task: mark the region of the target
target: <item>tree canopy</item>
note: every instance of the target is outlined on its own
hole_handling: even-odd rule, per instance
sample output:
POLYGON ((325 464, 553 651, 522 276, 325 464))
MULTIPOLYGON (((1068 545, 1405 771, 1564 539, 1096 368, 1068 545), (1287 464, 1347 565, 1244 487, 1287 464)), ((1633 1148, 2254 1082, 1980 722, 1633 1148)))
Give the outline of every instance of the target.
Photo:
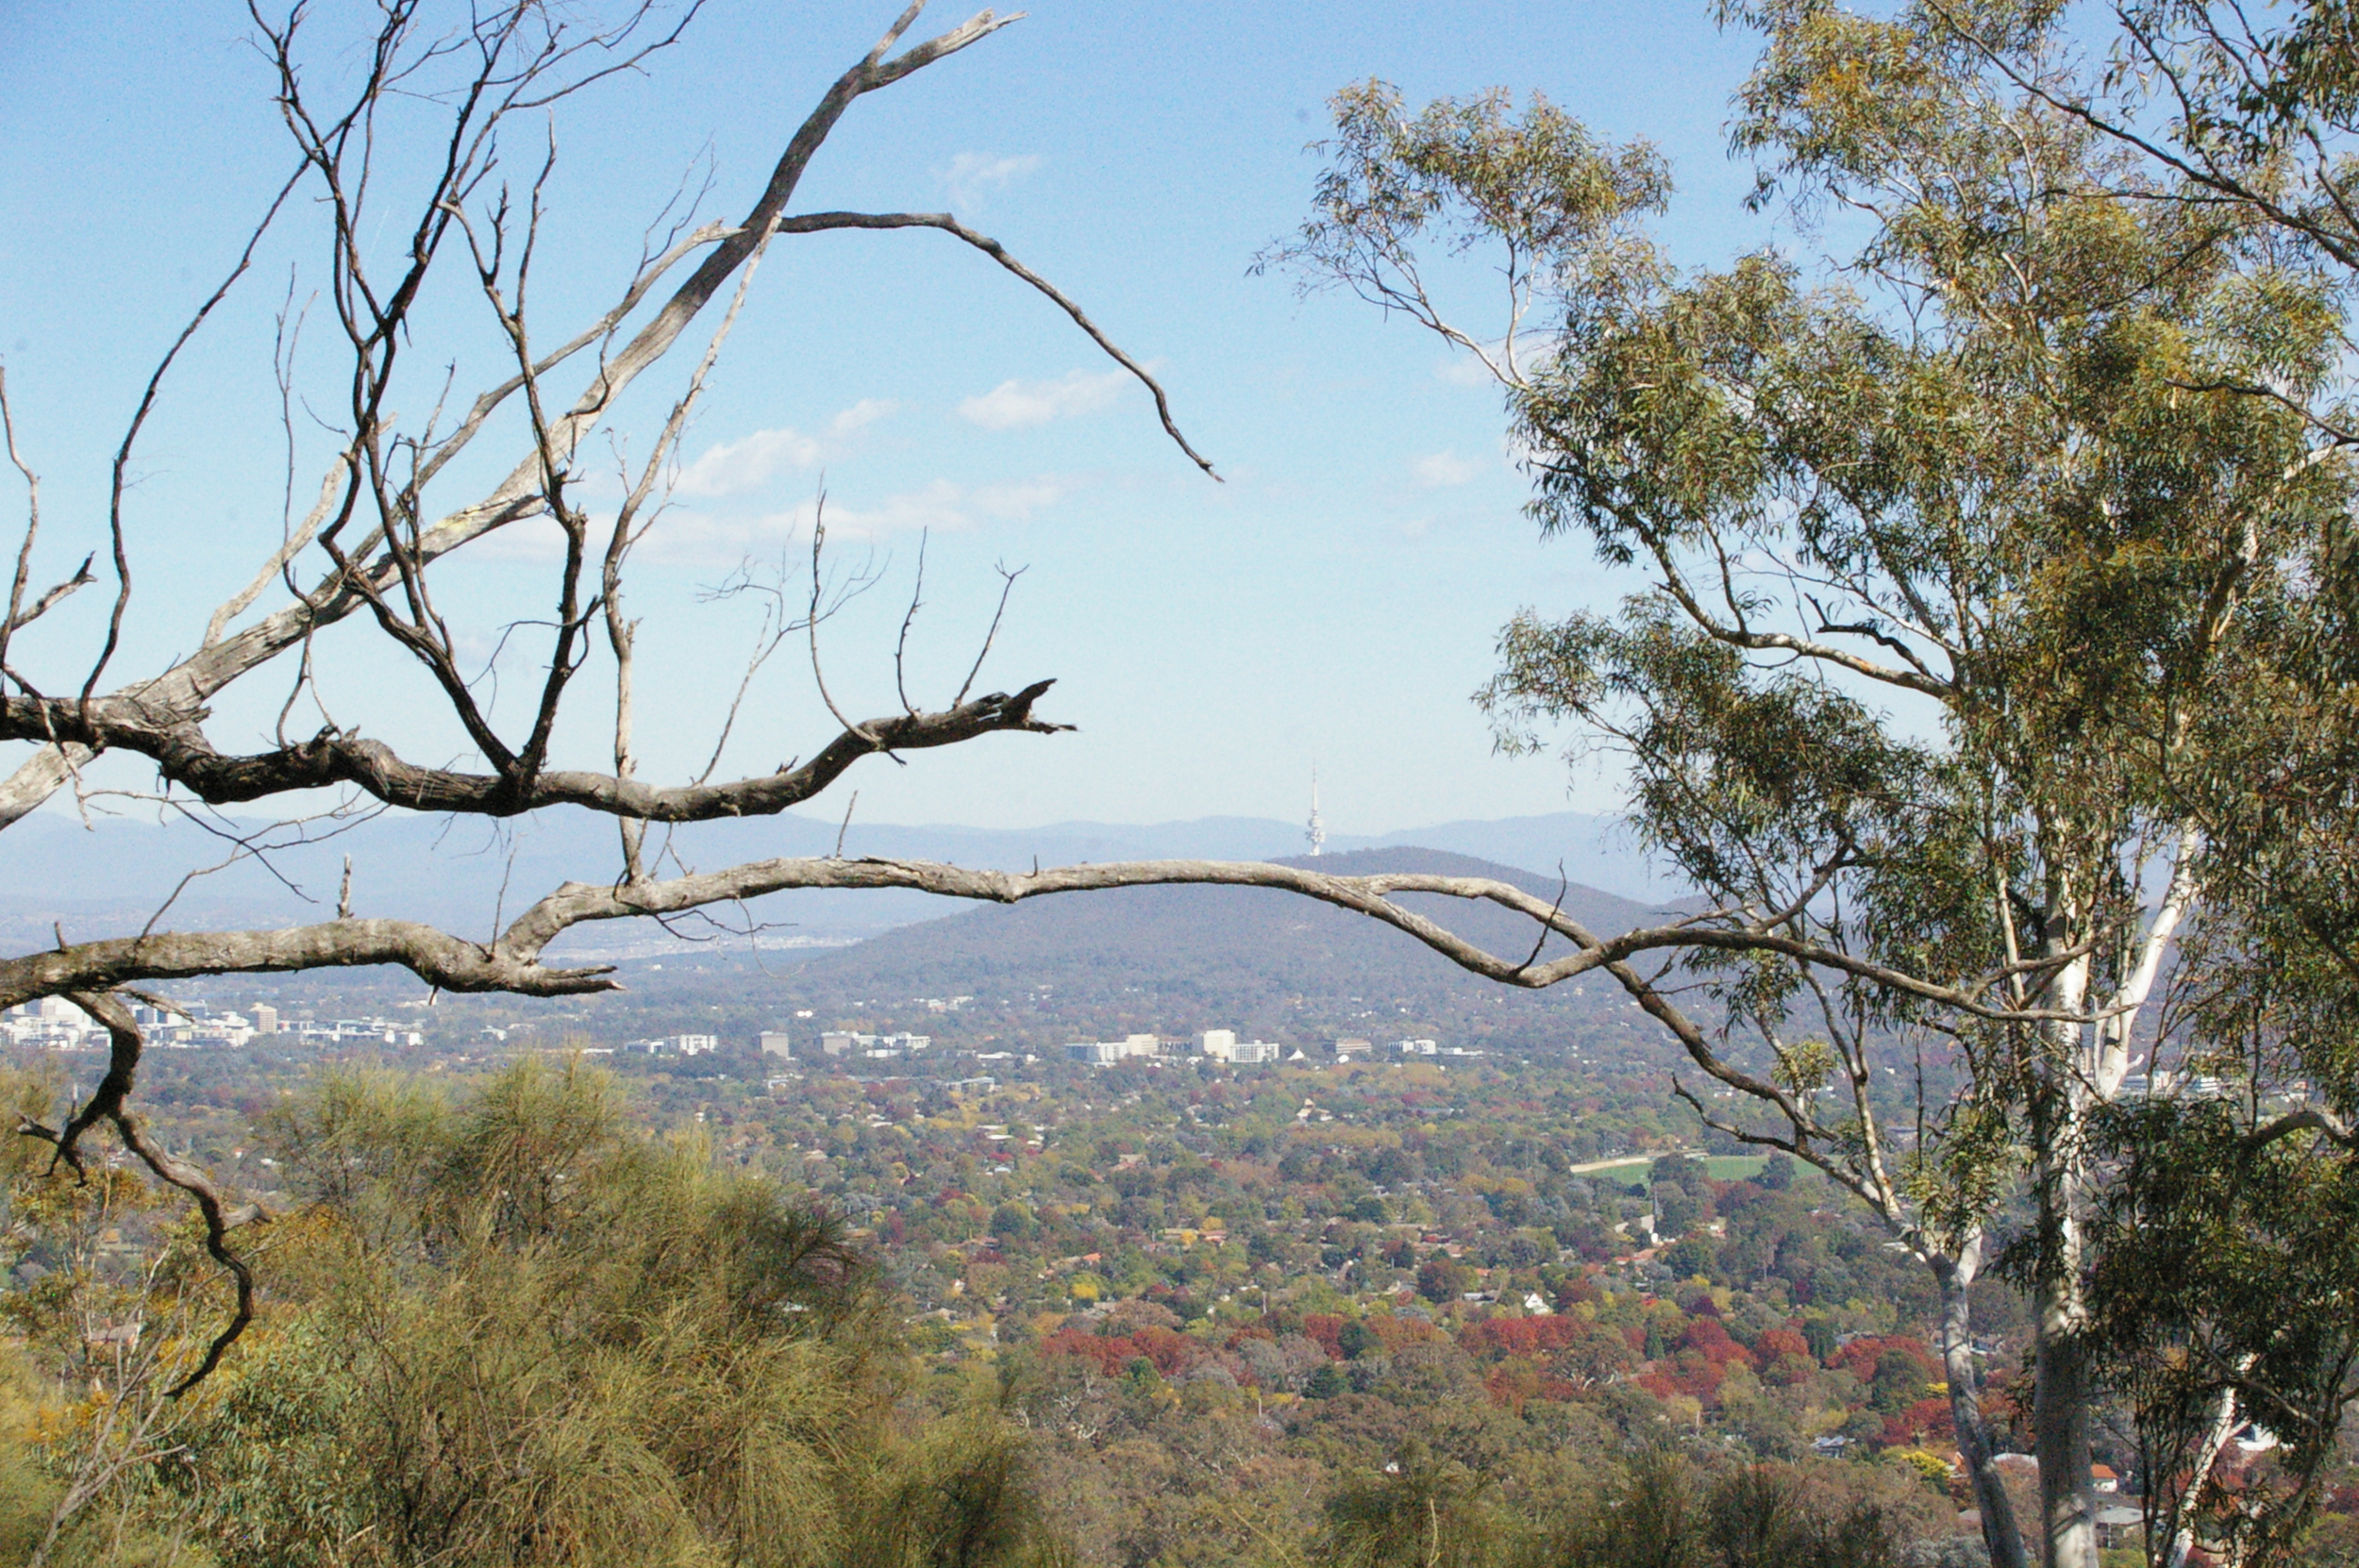
MULTIPOLYGON (((2013 1203, 2028 1204, 2008 1257, 2039 1305, 2036 1408, 2046 1560, 2094 1560, 2087 1425, 2100 1381, 2092 1298, 2091 1227, 2114 1161, 2161 1159, 2109 1106, 2227 1068, 2249 1108, 2276 1107, 2298 1079, 2326 1101, 2295 1136, 2337 1140, 2353 1103, 2342 1026, 2292 1035, 2286 1009, 2348 1008, 2350 949, 2334 943, 2348 860, 2317 852, 2350 822, 2348 798, 2313 787, 2289 812, 2288 772, 2323 783, 2348 727, 2350 444, 2336 412, 2346 390, 2349 268, 2334 229, 2348 163, 2323 152, 2343 107, 2317 13, 2267 40, 2223 31, 2226 8, 2120 7, 2121 62, 2106 73, 2074 54, 2075 8, 1925 4, 1879 17, 1800 2, 1721 8, 1765 38, 1732 131, 1774 199, 1840 245, 1838 261, 1815 270, 1777 250, 1682 270, 1647 234, 1669 177, 1644 145, 1608 146, 1543 100, 1516 111, 1497 94, 1411 111, 1381 83, 1343 92, 1312 220, 1272 258, 1412 316, 1479 356, 1500 383, 1542 530, 1579 538, 1645 583, 1613 613, 1521 613, 1500 637, 1501 672, 1480 694, 1507 747, 1605 751, 1629 771, 1632 821, 1718 911, 1747 911, 1785 941, 1696 939, 1681 973, 1648 976, 1644 1006, 1681 1037, 1716 1098, 1686 1093, 1706 1122, 1815 1161, 1876 1209, 1944 1284, 1952 1407, 1995 1561, 2025 1560, 1978 1411, 1966 1293, 2013 1203), (1421 253, 1495 253, 1508 295, 1496 331, 1443 316, 1421 253), (2192 1001, 2260 960, 2278 965, 2267 1051, 2192 1001), (1897 1060, 1916 1062, 1915 1125, 1880 1123, 1869 1089, 1897 1060), (2192 74, 2173 126, 2142 138, 2149 92, 2177 65, 2192 74), (2228 86, 2237 59, 2277 68, 2268 88, 2228 86)), ((2121 1268, 2153 1270, 2132 1227, 2114 1227, 2121 1268)), ((2341 1389, 2339 1351, 2304 1363, 2341 1389)), ((2192 1519, 2170 1518, 2159 1534, 2184 1552, 2192 1519)), ((2210 1418, 2258 1408, 2250 1383, 2210 1418)))

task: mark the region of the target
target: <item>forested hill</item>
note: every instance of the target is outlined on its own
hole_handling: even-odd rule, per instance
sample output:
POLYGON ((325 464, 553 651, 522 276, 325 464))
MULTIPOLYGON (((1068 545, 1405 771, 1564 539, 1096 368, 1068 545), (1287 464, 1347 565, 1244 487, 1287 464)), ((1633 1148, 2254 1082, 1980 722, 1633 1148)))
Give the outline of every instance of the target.
MULTIPOLYGON (((1047 991, 1061 1014, 1171 1032, 1223 1024, 1308 1039, 1331 1028, 1389 1038, 1386 1020, 1460 1030, 1459 1044, 1498 1032, 1504 1040, 1585 1032, 1594 1024, 1637 1019, 1611 980, 1576 980, 1545 993, 1517 992, 1467 973, 1401 932, 1357 914, 1291 893, 1250 888, 1163 887, 1053 896, 1012 907, 988 907, 885 933, 800 965, 795 984, 838 1005, 970 993, 990 1003, 1047 991)), ((1557 880, 1472 858, 1419 848, 1383 848, 1323 857, 1317 868, 1337 875, 1409 872, 1497 878, 1555 902, 1557 880)), ((1531 951, 1536 927, 1495 904, 1405 894, 1401 900, 1492 951, 1520 959, 1531 951)), ((1596 932, 1618 933, 1658 917, 1648 907, 1591 888, 1571 884, 1562 889, 1564 912, 1596 932)), ((1548 956, 1570 950, 1563 939, 1550 939, 1548 956)))

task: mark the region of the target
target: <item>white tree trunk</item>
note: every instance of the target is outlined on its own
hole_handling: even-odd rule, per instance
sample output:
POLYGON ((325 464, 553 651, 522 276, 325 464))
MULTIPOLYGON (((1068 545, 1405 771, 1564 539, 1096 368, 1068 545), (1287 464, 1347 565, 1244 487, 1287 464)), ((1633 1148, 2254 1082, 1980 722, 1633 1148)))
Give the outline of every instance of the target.
POLYGON ((2096 1494, 2091 1477, 2088 1368, 2085 1343, 2075 1323, 2076 1291, 2061 1291, 2043 1285, 2039 1297, 2034 1410, 2035 1450, 2040 1465, 2042 1523, 2049 1568, 2099 1568, 2096 1525, 2096 1494))
POLYGON ((1981 1530, 1994 1568, 2026 1568, 2025 1549, 2010 1495, 1995 1464, 1994 1446, 1979 1405, 1980 1376, 1973 1359, 1969 1292, 1981 1261, 1982 1239, 1978 1234, 1958 1250, 1958 1257, 1929 1259, 1939 1286, 1941 1303, 1940 1340, 1954 1430, 1981 1522, 1981 1530))
MULTIPOLYGON (((2038 1219, 2044 1251, 2034 1290, 2035 1339, 2034 1447, 2039 1463, 2042 1524, 2048 1568, 2099 1568, 2089 1407, 2091 1392, 2083 1275, 2085 1247, 2082 1220, 2086 1193, 2085 1143, 2092 1031, 2078 1023, 2057 1022, 2040 1026, 2042 1058, 2031 1109, 2038 1219)), ((2071 1014, 2084 1009, 2090 988, 2090 961, 2083 957, 2060 967, 2046 998, 2053 1009, 2071 1014)), ((2066 893, 2052 900, 2051 910, 2068 915, 2076 902, 2066 893)), ((2053 923, 2068 930, 2079 924, 2066 918, 2053 923)))

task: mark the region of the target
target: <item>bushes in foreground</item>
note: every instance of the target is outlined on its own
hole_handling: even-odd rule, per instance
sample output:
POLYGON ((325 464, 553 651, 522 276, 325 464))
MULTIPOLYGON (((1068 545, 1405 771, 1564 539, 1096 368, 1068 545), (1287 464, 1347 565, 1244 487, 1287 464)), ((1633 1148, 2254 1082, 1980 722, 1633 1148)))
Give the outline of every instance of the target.
POLYGON ((1481 1477, 1414 1448, 1373 1481, 1342 1490, 1330 1502, 1321 1556, 1331 1568, 1915 1568, 1926 1564, 1982 1560, 1978 1543, 1942 1541, 1925 1509, 1902 1497, 1853 1491, 1848 1496, 1813 1486, 1802 1471, 1781 1465, 1747 1465, 1712 1475, 1673 1448, 1650 1448, 1632 1457, 1568 1515, 1552 1521, 1517 1520, 1481 1477))

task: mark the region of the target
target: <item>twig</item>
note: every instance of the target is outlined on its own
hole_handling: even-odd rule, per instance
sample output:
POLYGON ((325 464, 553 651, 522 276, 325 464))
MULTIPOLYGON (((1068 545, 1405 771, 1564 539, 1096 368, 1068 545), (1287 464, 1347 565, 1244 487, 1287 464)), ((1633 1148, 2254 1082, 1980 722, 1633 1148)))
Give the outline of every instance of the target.
POLYGON ((1532 948, 1518 970, 1528 969, 1538 958, 1551 930, 1555 919, 1561 913, 1563 899, 1569 887, 1569 882, 1560 859, 1560 888, 1550 909, 1548 919, 1542 924, 1532 948))
POLYGON ((17 626, 28 579, 30 559, 40 526, 40 477, 19 452, 7 387, 5 365, 0 365, 0 438, 4 438, 8 459, 25 479, 28 487, 27 524, 20 544, 5 624, 0 622, 0 666, 4 668, 9 637, 17 626))
POLYGON ((209 622, 200 645, 208 648, 216 645, 227 625, 250 606, 274 578, 279 577, 313 537, 335 506, 337 495, 352 470, 351 454, 347 451, 335 458, 324 477, 318 500, 299 526, 294 528, 243 589, 215 609, 209 622))
POLYGON ((1049 282, 1009 254, 999 242, 964 225, 948 213, 870 213, 829 211, 787 218, 778 225, 780 232, 811 233, 842 229, 890 229, 924 226, 946 232, 980 251, 1057 305, 1106 353, 1151 392, 1162 425, 1174 442, 1210 477, 1222 479, 1212 464, 1188 442, 1176 424, 1165 391, 1146 370, 1111 340, 1079 306, 1049 282))
POLYGON ((82 687, 81 697, 87 703, 118 646, 131 590, 131 575, 123 521, 123 506, 126 466, 139 435, 153 407, 163 379, 176 357, 247 269, 265 233, 311 164, 307 157, 289 176, 252 232, 231 271, 181 330, 152 374, 112 462, 109 506, 109 527, 118 588, 104 645, 82 687))
POLYGON ((926 557, 930 529, 922 529, 913 588, 910 603, 900 628, 895 654, 895 687, 904 709, 912 718, 917 716, 917 709, 910 702, 906 682, 906 648, 912 627, 921 607, 926 557))
POLYGON ((823 702, 845 731, 867 742, 872 749, 883 749, 882 743, 873 732, 848 719, 835 702, 826 687, 819 655, 818 635, 822 592, 821 565, 825 541, 824 509, 827 492, 822 487, 815 501, 811 550, 810 611, 806 620, 809 634, 810 657, 815 684, 823 702))
POLYGON ((995 567, 1003 579, 1003 587, 984 641, 971 668, 953 699, 951 706, 954 709, 964 702, 994 643, 1015 582, 1029 567, 1022 567, 1011 572, 1001 564, 995 567))

